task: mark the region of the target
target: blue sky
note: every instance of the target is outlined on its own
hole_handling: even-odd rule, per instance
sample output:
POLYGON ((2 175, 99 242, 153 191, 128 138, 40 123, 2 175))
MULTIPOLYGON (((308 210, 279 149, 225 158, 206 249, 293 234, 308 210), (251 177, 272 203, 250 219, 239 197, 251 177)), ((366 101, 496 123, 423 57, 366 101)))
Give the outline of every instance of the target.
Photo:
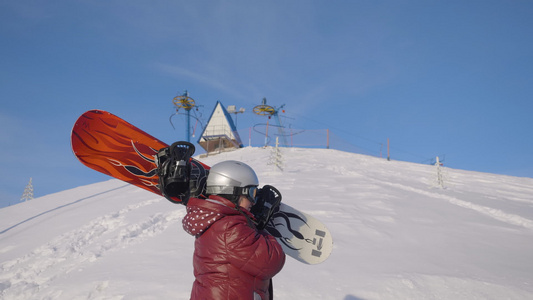
POLYGON ((175 1, 7 1, 0 2, 0 190, 0 206, 17 203, 31 176, 36 197, 109 178, 81 165, 70 152, 71 127, 79 115, 89 109, 103 109, 115 113, 167 143, 185 139, 183 116, 173 118, 177 131, 168 122, 173 111, 172 98, 187 89, 199 105, 206 119, 217 101, 246 108, 248 112, 238 117, 238 127, 247 128, 261 121, 250 112, 265 96, 273 106, 285 104, 284 123, 300 129, 330 129, 336 137, 375 156, 388 137, 391 142, 391 158, 421 163, 438 155, 445 157, 445 165, 454 168, 518 176, 533 177, 533 165, 528 158, 532 152, 533 106, 533 2, 527 1, 175 1))

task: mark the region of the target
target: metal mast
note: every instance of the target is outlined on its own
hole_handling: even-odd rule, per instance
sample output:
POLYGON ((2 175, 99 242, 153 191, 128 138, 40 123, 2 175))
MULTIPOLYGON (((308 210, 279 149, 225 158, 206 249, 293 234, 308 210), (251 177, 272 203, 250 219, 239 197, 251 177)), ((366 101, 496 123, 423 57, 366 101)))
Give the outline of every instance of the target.
MULTIPOLYGON (((286 104, 284 104, 277 108, 271 106, 266 104, 266 98, 263 98, 262 103, 261 105, 258 105, 253 108, 253 112, 258 115, 264 116, 268 116, 269 120, 273 115, 275 118, 277 123, 278 129, 278 134, 283 140, 283 146, 287 146, 286 136, 285 136, 283 127, 278 113, 285 105, 286 104)), ((265 141, 265 146, 267 145, 268 133, 268 120, 267 122, 267 131, 265 141)))
POLYGON ((186 127, 187 142, 190 142, 190 113, 191 109, 195 107, 195 103, 194 99, 190 98, 189 95, 188 91, 185 91, 182 95, 176 96, 173 100, 173 104, 178 108, 175 110, 179 111, 180 108, 184 108, 187 113, 187 129, 186 127))

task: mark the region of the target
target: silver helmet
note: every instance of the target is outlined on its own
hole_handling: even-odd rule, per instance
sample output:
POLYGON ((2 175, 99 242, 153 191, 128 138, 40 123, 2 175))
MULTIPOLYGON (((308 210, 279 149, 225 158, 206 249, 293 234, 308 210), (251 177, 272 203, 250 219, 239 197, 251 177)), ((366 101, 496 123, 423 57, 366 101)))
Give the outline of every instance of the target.
POLYGON ((238 161, 229 160, 213 165, 209 171, 206 184, 206 190, 207 194, 226 195, 233 195, 237 193, 236 191, 241 190, 246 187, 257 187, 259 184, 258 178, 253 169, 246 164, 238 161))

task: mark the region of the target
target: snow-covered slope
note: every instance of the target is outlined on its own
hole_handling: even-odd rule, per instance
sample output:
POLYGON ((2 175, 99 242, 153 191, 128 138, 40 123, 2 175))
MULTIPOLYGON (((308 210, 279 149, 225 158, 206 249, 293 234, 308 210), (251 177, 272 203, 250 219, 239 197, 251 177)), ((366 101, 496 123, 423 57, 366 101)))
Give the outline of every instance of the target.
MULTIPOLYGON (((274 280, 275 299, 533 299, 533 179, 445 169, 444 188, 435 187, 436 167, 391 161, 333 150, 292 148, 283 150, 284 172, 269 164, 271 149, 245 148, 240 150, 199 159, 211 165, 222 160, 232 159, 244 161, 256 169, 262 184, 273 184, 283 193, 283 201, 321 219, 329 228, 334 238, 334 249, 329 259, 320 265, 305 265, 289 258, 284 269, 274 280)), ((192 267, 193 239, 182 230, 181 222, 185 209, 151 193, 128 185, 118 180, 110 180, 46 196, 0 210, 0 299, 188 299, 193 280, 192 267)))

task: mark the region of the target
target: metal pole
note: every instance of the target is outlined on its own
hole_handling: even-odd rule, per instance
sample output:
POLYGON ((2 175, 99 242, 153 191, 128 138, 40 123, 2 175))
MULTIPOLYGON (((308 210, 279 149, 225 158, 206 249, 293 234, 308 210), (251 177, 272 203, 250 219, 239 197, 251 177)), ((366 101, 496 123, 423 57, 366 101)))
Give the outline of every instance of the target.
POLYGON ((266 130, 265 141, 265 147, 267 146, 268 142, 268 133, 269 121, 267 120, 266 130))
POLYGON ((187 142, 190 142, 190 110, 191 109, 187 110, 187 142))
POLYGON ((327 149, 331 148, 330 147, 329 142, 330 142, 329 129, 327 129, 327 149))
POLYGON ((387 160, 390 161, 390 142, 388 137, 387 140, 387 160))

